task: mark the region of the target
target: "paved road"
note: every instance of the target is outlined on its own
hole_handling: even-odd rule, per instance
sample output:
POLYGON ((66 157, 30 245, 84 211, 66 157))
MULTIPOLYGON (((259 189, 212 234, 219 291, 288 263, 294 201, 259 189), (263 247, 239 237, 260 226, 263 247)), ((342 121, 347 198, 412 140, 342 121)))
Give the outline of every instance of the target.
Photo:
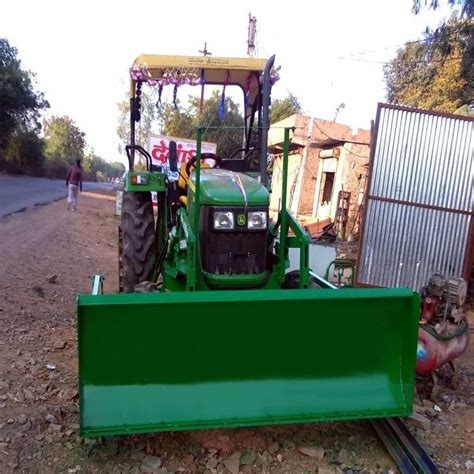
MULTIPOLYGON (((55 180, 40 178, 17 176, 10 176, 0 175, 0 217, 37 205, 45 204, 62 198, 66 196, 68 191, 64 180, 55 180)), ((115 185, 106 183, 83 182, 83 191, 98 189, 113 189, 115 185)))

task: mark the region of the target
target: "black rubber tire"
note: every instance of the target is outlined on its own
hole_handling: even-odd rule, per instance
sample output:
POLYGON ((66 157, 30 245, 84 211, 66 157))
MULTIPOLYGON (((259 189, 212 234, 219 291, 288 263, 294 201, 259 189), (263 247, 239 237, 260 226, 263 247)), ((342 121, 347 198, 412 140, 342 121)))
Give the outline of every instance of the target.
POLYGON ((123 253, 122 257, 123 265, 123 291, 126 293, 134 292, 135 285, 150 279, 156 262, 155 228, 152 201, 150 192, 124 192, 122 204, 122 223, 121 223, 123 243, 123 253))

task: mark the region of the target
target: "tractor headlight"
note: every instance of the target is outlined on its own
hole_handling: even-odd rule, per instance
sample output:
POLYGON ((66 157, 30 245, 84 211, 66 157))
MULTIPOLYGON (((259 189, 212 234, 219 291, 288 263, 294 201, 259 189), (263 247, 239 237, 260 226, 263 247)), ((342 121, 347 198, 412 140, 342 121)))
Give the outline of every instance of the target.
POLYGON ((232 211, 214 211, 214 230, 234 230, 234 215, 232 211))
POLYGON ((267 227, 267 213, 264 211, 255 211, 251 212, 248 212, 248 225, 247 223, 248 229, 250 229, 259 230, 268 228, 267 227))
POLYGON ((130 181, 132 185, 138 185, 142 184, 143 185, 147 185, 148 183, 148 178, 146 175, 136 174, 132 174, 131 177, 130 181))

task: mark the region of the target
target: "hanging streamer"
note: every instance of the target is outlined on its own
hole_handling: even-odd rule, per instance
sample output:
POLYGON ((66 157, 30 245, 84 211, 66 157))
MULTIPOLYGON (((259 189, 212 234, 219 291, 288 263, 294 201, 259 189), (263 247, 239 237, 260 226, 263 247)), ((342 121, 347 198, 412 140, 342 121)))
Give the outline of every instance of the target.
POLYGON ((158 88, 158 100, 156 104, 157 109, 160 109, 162 104, 161 97, 162 99, 163 85, 164 84, 159 83, 158 88))
POLYGON ((200 116, 203 112, 204 104, 204 89, 205 81, 204 74, 204 70, 201 70, 200 82, 201 86, 200 108, 200 116))
POLYGON ((158 87, 158 101, 161 105, 161 101, 163 89, 163 84, 160 83, 158 87))
MULTIPOLYGON (((204 71, 201 71, 201 77, 196 77, 195 73, 176 75, 174 70, 159 79, 153 79, 151 74, 146 68, 142 67, 143 68, 134 68, 130 69, 130 76, 132 80, 146 82, 149 86, 162 85, 188 85, 195 86, 204 84, 204 79, 203 75, 204 71)), ((280 79, 279 71, 280 68, 273 69, 270 74, 270 82, 273 84, 280 79)), ((246 91, 250 93, 250 84, 252 73, 250 73, 247 79, 246 91)), ((262 81, 262 76, 260 76, 260 81, 262 81)))
POLYGON ((227 74, 226 79, 224 83, 222 91, 220 104, 219 109, 219 116, 221 120, 224 120, 225 116, 225 96, 226 86, 228 85, 230 76, 230 72, 228 70, 227 74))
POLYGON ((249 105, 250 95, 250 85, 252 74, 250 72, 246 80, 244 98, 244 110, 246 110, 247 109, 249 105))
POLYGON ((173 102, 175 110, 179 109, 178 108, 177 103, 177 96, 178 84, 176 84, 174 85, 173 94, 173 102))
POLYGON ((224 84, 222 92, 221 97, 219 108, 219 118, 222 120, 224 120, 225 114, 225 86, 224 84))
POLYGON ((246 212, 248 203, 245 187, 239 175, 237 173, 235 176, 236 183, 242 194, 244 199, 244 209, 246 212))

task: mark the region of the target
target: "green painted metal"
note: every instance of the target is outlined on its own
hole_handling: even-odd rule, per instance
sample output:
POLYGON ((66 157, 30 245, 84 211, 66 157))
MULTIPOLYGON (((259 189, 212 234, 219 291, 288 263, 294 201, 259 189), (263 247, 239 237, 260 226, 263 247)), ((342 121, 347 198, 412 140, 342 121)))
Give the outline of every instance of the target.
POLYGON ((256 290, 105 295, 79 295, 78 300, 79 376, 81 436, 94 436, 208 428, 396 416, 406 416, 411 412, 414 384, 419 302, 418 294, 406 289, 357 289, 337 290, 306 289, 302 290, 256 290))
MULTIPOLYGON (((156 225, 155 232, 156 252, 157 256, 161 256, 166 250, 166 246, 168 235, 168 214, 167 197, 165 192, 157 192, 157 204, 156 225)), ((158 281, 160 268, 156 266, 153 277, 153 281, 158 281)))
POLYGON ((162 271, 163 277, 164 289, 172 291, 190 291, 195 288, 196 282, 199 282, 199 268, 195 265, 197 248, 197 239, 190 222, 186 208, 180 208, 177 213, 177 225, 172 230, 170 234, 170 240, 168 244, 168 250, 162 271))
POLYGON ((338 269, 338 286, 341 286, 342 276, 343 278, 344 269, 349 268, 351 269, 351 274, 349 278, 349 283, 347 286, 353 287, 354 285, 355 269, 355 265, 353 261, 345 259, 338 259, 331 261, 327 267, 325 274, 325 279, 329 281, 329 276, 331 267, 334 266, 334 269, 338 269))
POLYGON ((294 238, 288 237, 287 240, 287 246, 290 248, 299 248, 300 251, 299 288, 306 288, 309 283, 309 246, 310 238, 304 231, 295 218, 286 210, 285 211, 287 215, 286 220, 288 227, 291 229, 295 236, 294 238))
POLYGON ((238 289, 253 288, 257 287, 261 288, 265 286, 265 284, 269 277, 269 273, 235 275, 219 275, 208 273, 203 271, 204 281, 212 288, 231 288, 238 289))
MULTIPOLYGON (((269 205, 269 194, 266 188, 253 178, 245 174, 222 169, 201 169, 201 181, 200 201, 202 205, 231 206, 243 206, 247 205, 264 207, 269 205), (245 192, 245 196, 241 189, 241 185, 245 192)), ((193 174, 191 178, 194 184, 197 179, 193 174)))
POLYGON ((159 172, 138 171, 132 172, 128 171, 125 176, 125 183, 124 188, 126 192, 151 192, 149 191, 163 192, 166 190, 165 179, 163 173, 159 172), (147 184, 131 184, 131 177, 134 175, 139 175, 144 177, 148 180, 147 184))
MULTIPOLYGON (((289 129, 285 130, 282 205, 277 222, 270 225, 267 242, 274 259, 273 268, 260 275, 213 275, 202 272, 199 253, 200 205, 269 206, 268 192, 257 182, 245 175, 221 170, 200 170, 202 127, 197 127, 197 164, 188 193, 188 205, 177 210, 177 223, 168 234, 166 213, 157 213, 157 250, 166 250, 163 266, 154 272, 163 276, 162 292, 150 294, 80 295, 78 299, 79 376, 81 436, 95 436, 207 428, 274 424, 409 415, 412 406, 418 326, 419 296, 408 289, 354 289, 338 291, 331 289, 308 289, 310 276, 325 288, 333 285, 315 277, 308 267, 309 238, 286 208, 289 129), (287 274, 289 248, 300 249, 299 290, 281 290, 287 274), (246 290, 250 286, 260 289, 246 290)), ((162 208, 166 199, 157 180, 156 184, 162 208)))
POLYGON ((196 127, 197 142, 196 167, 190 178, 187 205, 178 210, 176 224, 169 230, 166 212, 166 186, 164 174, 156 172, 133 172, 149 179, 147 184, 132 185, 129 171, 124 188, 129 192, 157 191, 159 203, 156 230, 157 259, 153 278, 162 277, 161 293, 101 295, 101 277, 96 277, 93 295, 79 295, 78 300, 78 320, 80 431, 82 436, 96 436, 207 428, 275 424, 409 415, 412 408, 418 327, 419 296, 408 289, 361 289, 335 290, 333 285, 309 270, 309 238, 288 210, 286 203, 290 128, 285 128, 282 182, 282 203, 277 222, 270 225, 267 236, 267 265, 265 273, 258 275, 213 275, 202 272, 199 252, 200 222, 200 206, 269 207, 269 195, 265 187, 248 175, 224 170, 202 170, 200 161, 203 126, 196 127), (298 279, 299 289, 283 290, 287 276, 289 248, 300 249, 298 279), (307 288, 311 282, 326 289, 307 288))
POLYGON ((192 252, 191 257, 188 261, 192 271, 187 278, 187 289, 192 291, 196 289, 198 285, 198 276, 200 267, 199 248, 199 232, 200 228, 199 221, 200 216, 201 180, 201 149, 203 129, 200 125, 196 129, 197 136, 196 143, 196 160, 194 176, 195 176, 194 189, 192 204, 193 214, 191 222, 193 222, 193 230, 195 237, 191 251, 192 252))
MULTIPOLYGON (((200 207, 204 205, 211 205, 241 206, 243 210, 252 206, 269 207, 269 194, 265 187, 252 178, 244 174, 218 169, 201 169, 200 157, 203 127, 196 127, 197 138, 196 167, 191 176, 192 185, 188 189, 188 203, 186 207, 178 210, 178 221, 176 227, 171 230, 168 248, 162 268, 163 282, 163 288, 167 291, 199 291, 217 288, 222 289, 228 288, 243 289, 251 287, 256 287, 269 289, 277 288, 281 286, 269 271, 256 275, 215 275, 204 273, 201 269, 199 249, 199 230, 200 207)), ((269 247, 273 246, 270 240, 269 247)))
POLYGON ((288 248, 286 242, 288 231, 288 224, 287 219, 288 215, 287 210, 287 185, 288 165, 289 143, 289 136, 290 128, 285 128, 284 133, 283 160, 281 201, 280 220, 280 238, 278 250, 278 276, 280 284, 284 284, 286 268, 285 262, 287 257, 288 248))

